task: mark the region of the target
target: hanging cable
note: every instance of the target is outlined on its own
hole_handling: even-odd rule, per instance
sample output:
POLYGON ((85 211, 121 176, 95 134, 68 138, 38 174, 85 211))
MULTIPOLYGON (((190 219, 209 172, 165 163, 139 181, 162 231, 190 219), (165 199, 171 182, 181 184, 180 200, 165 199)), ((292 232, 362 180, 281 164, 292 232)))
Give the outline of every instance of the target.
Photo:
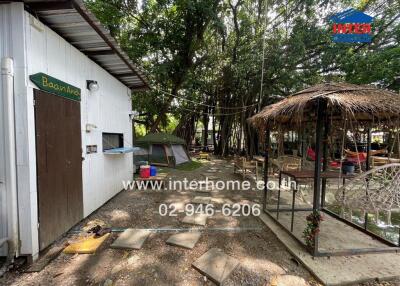
POLYGON ((193 109, 186 108, 181 106, 176 106, 176 108, 181 109, 202 115, 224 116, 228 116, 232 115, 241 114, 242 112, 243 111, 239 111, 230 113, 211 113, 199 111, 197 111, 193 109))
POLYGON ((268 6, 268 0, 265 0, 265 9, 264 13, 265 19, 264 25, 265 25, 263 33, 263 37, 262 54, 262 67, 261 76, 260 91, 258 101, 258 111, 261 111, 261 102, 263 94, 263 89, 264 73, 265 55, 265 33, 267 29, 267 24, 268 16, 267 18, 268 6))
POLYGON ((222 109, 230 109, 234 110, 237 109, 242 110, 240 109, 245 109, 256 106, 259 103, 255 103, 250 105, 238 107, 221 107, 223 106, 218 107, 214 105, 211 105, 195 101, 189 99, 176 95, 170 93, 159 89, 154 89, 159 92, 173 97, 179 99, 189 102, 194 104, 203 106, 208 107, 214 108, 216 107, 222 109))

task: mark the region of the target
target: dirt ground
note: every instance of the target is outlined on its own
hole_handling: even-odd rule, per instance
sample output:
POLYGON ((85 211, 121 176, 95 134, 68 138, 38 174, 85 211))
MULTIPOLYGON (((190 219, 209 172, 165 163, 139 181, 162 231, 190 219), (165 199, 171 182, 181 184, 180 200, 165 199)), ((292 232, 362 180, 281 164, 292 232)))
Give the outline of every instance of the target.
MULTIPOLYGON (((24 273, 25 266, 7 273, 0 281, 0 285, 215 285, 190 265, 210 248, 217 247, 222 249, 225 253, 238 259, 240 264, 223 285, 268 285, 274 276, 285 274, 297 276, 310 285, 320 285, 307 270, 297 263, 273 234, 256 216, 241 216, 235 217, 219 214, 208 218, 206 227, 202 228, 202 235, 196 246, 191 250, 168 245, 165 242, 173 231, 159 231, 152 234, 145 243, 142 249, 129 251, 113 249, 109 247, 118 234, 114 232, 95 254, 70 255, 61 253, 39 273, 24 273), (233 230, 216 230, 216 228, 236 228, 233 230)), ((261 192, 253 191, 220 191, 207 194, 190 191, 134 191, 128 190, 120 193, 70 231, 66 236, 58 240, 52 247, 64 244, 79 237, 83 227, 100 221, 113 228, 188 228, 193 227, 181 222, 185 214, 181 213, 176 217, 159 215, 159 204, 188 203, 196 196, 210 196, 221 201, 228 199, 235 203, 260 202, 261 192)), ((215 176, 224 180, 241 180, 241 175, 234 175, 232 165, 223 160, 214 160, 191 172, 168 169, 169 175, 175 179, 194 179, 203 180, 205 175, 215 176), (216 173, 205 173, 211 168, 216 168, 216 173)), ((362 285, 400 285, 396 282, 376 282, 362 285)), ((216 209, 222 205, 215 204, 216 209)))

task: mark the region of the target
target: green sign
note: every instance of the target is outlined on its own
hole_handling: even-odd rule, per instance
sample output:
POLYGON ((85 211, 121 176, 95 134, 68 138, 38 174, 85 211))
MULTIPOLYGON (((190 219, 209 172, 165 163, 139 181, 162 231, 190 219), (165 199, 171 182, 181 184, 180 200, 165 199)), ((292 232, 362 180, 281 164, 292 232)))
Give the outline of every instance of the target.
POLYGON ((41 90, 49 92, 57 95, 63 97, 73 100, 80 101, 81 97, 81 89, 64 82, 55 78, 50 76, 43 73, 37 73, 30 76, 30 80, 38 86, 41 90))

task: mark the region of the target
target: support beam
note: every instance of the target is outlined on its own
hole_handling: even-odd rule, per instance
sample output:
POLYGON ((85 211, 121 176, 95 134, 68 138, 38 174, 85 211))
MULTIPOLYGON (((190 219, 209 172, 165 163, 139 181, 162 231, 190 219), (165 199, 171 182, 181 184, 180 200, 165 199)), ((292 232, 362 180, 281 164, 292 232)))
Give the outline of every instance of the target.
POLYGON ((270 135, 270 131, 268 127, 267 126, 267 130, 265 132, 265 148, 264 153, 265 151, 264 162, 264 185, 263 204, 263 210, 267 209, 266 208, 268 195, 268 173, 269 159, 269 155, 270 135))
MULTIPOLYGON (((314 190, 313 207, 313 211, 320 211, 321 207, 320 203, 321 201, 321 172, 322 146, 323 132, 325 120, 326 113, 327 101, 323 99, 319 99, 317 103, 317 113, 316 132, 315 130, 316 136, 315 149, 316 155, 314 175, 314 190)), ((313 255, 317 257, 318 251, 318 243, 319 235, 315 233, 314 240, 314 244, 313 255)))
MULTIPOLYGON (((371 138, 371 131, 369 127, 367 130, 367 150, 366 167, 366 171, 370 170, 370 164, 371 138)), ((367 230, 368 228, 368 212, 365 212, 364 217, 364 229, 367 230)), ((366 188, 366 194, 368 198, 368 188, 366 188)), ((367 184, 369 184, 368 181, 367 184)))
POLYGON ((25 5, 31 10, 36 11, 34 12, 49 11, 60 10, 73 9, 72 1, 68 0, 66 1, 42 1, 26 3, 25 5))
POLYGON ((118 77, 130 77, 135 76, 137 75, 131 72, 126 72, 128 73, 114 73, 113 76, 118 77))
POLYGON ((143 81, 143 83, 147 84, 147 80, 144 79, 138 71, 136 71, 132 64, 128 61, 114 45, 111 41, 109 37, 106 36, 96 23, 94 23, 93 19, 86 13, 83 7, 81 7, 82 3, 75 1, 77 0, 73 0, 73 6, 75 9, 81 16, 97 33, 104 41, 115 53, 128 67, 134 73, 143 81))
POLYGON ((370 162, 371 164, 370 160, 371 146, 371 130, 369 127, 367 130, 367 156, 366 167, 366 171, 370 170, 370 162))
POLYGON ((100 50, 96 51, 81 51, 85 54, 90 57, 93 56, 108 55, 112 55, 116 54, 115 51, 111 50, 100 50))
MULTIPOLYGON (((330 131, 330 121, 327 115, 325 115, 324 126, 323 146, 323 171, 327 171, 328 167, 328 140, 329 142, 328 138, 330 131)), ((324 207, 325 203, 326 188, 327 180, 328 179, 324 178, 322 180, 322 189, 321 202, 321 206, 324 207)))

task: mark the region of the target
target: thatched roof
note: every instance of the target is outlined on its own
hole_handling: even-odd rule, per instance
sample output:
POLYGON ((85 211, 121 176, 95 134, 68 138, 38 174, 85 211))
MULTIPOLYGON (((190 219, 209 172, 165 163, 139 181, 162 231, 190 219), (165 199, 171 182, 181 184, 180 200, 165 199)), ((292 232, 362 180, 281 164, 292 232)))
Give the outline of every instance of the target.
POLYGON ((294 94, 274 104, 267 106, 260 112, 249 119, 249 122, 259 129, 265 129, 267 126, 272 129, 282 126, 291 127, 298 126, 305 122, 312 122, 316 120, 316 113, 318 101, 322 100, 326 100, 327 104, 327 111, 332 121, 342 121, 346 118, 358 121, 378 122, 383 121, 395 121, 399 124, 400 112, 400 95, 389 91, 366 85, 357 85, 345 83, 323 83, 308 88, 294 94))

